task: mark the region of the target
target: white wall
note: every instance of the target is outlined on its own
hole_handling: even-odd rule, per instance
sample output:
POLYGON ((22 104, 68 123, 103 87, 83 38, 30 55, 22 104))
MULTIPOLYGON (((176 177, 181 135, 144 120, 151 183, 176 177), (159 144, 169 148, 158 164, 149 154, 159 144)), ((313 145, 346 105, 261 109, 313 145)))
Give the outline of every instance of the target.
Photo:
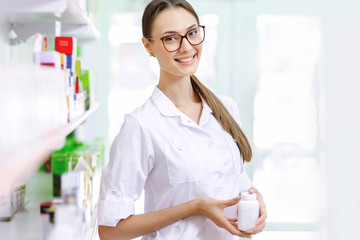
POLYGON ((332 240, 336 240, 340 239, 344 240, 359 239, 359 220, 358 216, 360 212, 360 176, 359 172, 360 166, 360 94, 360 63, 359 59, 360 53, 360 28, 358 24, 360 21, 360 15, 358 16, 341 16, 324 18, 323 23, 323 33, 324 43, 322 64, 321 68, 323 75, 322 91, 325 101, 322 109, 323 123, 322 133, 323 139, 321 146, 323 151, 322 162, 326 190, 325 194, 328 202, 327 206, 324 210, 323 221, 324 219, 323 239, 332 240))

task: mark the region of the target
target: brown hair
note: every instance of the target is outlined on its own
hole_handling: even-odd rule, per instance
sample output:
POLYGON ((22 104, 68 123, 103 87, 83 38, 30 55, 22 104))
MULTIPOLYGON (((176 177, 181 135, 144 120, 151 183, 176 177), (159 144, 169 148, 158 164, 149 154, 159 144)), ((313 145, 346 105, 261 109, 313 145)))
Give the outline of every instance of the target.
MULTIPOLYGON (((250 162, 252 157, 252 152, 250 144, 247 138, 243 132, 240 127, 219 99, 193 75, 191 77, 191 82, 194 89, 206 102, 209 106, 213 112, 214 116, 221 125, 225 131, 229 133, 235 140, 242 156, 244 161, 250 162)), ((173 8, 182 7, 193 15, 196 19, 199 25, 199 18, 197 14, 191 5, 185 0, 152 0, 146 7, 143 14, 142 21, 142 30, 144 38, 151 38, 152 25, 155 19, 159 13, 166 9, 173 8)))
POLYGON ((143 14, 142 21, 142 28, 143 36, 146 38, 151 38, 152 25, 154 21, 158 14, 164 10, 172 8, 182 7, 193 15, 194 15, 196 19, 198 24, 199 24, 199 18, 197 14, 193 8, 187 1, 183 0, 152 0, 146 7, 143 14))

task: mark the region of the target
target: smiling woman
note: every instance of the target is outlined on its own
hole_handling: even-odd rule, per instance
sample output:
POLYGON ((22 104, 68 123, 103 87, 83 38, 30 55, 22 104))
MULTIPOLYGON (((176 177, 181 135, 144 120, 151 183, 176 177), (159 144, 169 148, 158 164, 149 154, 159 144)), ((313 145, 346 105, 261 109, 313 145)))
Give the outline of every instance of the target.
POLYGON ((150 55, 155 57, 160 67, 159 83, 154 89, 152 96, 141 106, 125 116, 125 120, 119 133, 115 138, 111 148, 109 164, 104 167, 99 204, 99 234, 102 239, 129 239, 140 236, 144 239, 235 239, 239 236, 248 237, 261 231, 265 227, 266 210, 261 194, 253 187, 245 171, 244 162, 250 161, 252 156, 250 144, 239 126, 240 118, 236 103, 230 98, 214 94, 195 77, 202 53, 205 36, 205 27, 200 24, 198 16, 191 6, 185 0, 153 0, 146 7, 143 16, 143 45, 150 55), (255 227, 245 232, 237 230, 237 204, 241 198, 239 194, 246 191, 256 192, 260 203, 260 216, 255 227), (135 214, 134 204, 139 197, 145 189, 145 214, 135 214))
POLYGON ((148 52, 156 57, 159 63, 161 69, 160 80, 161 85, 161 75, 164 75, 163 79, 169 77, 164 77, 170 75, 179 76, 179 77, 192 75, 196 72, 202 52, 202 45, 204 34, 198 34, 201 40, 193 44, 189 41, 187 36, 195 26, 198 29, 203 27, 198 26, 198 20, 190 12, 183 8, 171 8, 173 9, 168 9, 158 14, 153 23, 153 26, 158 26, 152 30, 151 35, 147 37, 148 33, 143 31, 144 36, 143 41, 144 45, 148 52), (180 23, 178 19, 183 19, 180 23), (188 66, 185 68, 182 66, 188 66))

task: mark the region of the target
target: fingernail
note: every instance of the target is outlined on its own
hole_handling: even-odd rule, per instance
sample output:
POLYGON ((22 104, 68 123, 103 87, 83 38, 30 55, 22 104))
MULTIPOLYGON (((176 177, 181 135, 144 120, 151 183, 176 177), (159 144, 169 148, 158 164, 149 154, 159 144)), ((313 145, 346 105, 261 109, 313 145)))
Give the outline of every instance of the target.
POLYGON ((249 230, 246 232, 251 233, 253 232, 253 230, 249 230))

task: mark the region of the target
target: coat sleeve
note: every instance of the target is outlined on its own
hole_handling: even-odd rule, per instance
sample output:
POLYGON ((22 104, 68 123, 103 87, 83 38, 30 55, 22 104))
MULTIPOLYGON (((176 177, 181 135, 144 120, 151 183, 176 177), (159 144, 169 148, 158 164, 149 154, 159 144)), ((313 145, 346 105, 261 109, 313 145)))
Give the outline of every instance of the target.
POLYGON ((119 133, 115 138, 110 149, 109 162, 104 166, 102 174, 98 210, 98 225, 110 226, 115 227, 120 220, 125 219, 135 213, 134 202, 139 199, 145 184, 147 176, 154 166, 154 157, 153 150, 150 138, 146 130, 137 118, 131 115, 126 115, 121 129, 119 133))

